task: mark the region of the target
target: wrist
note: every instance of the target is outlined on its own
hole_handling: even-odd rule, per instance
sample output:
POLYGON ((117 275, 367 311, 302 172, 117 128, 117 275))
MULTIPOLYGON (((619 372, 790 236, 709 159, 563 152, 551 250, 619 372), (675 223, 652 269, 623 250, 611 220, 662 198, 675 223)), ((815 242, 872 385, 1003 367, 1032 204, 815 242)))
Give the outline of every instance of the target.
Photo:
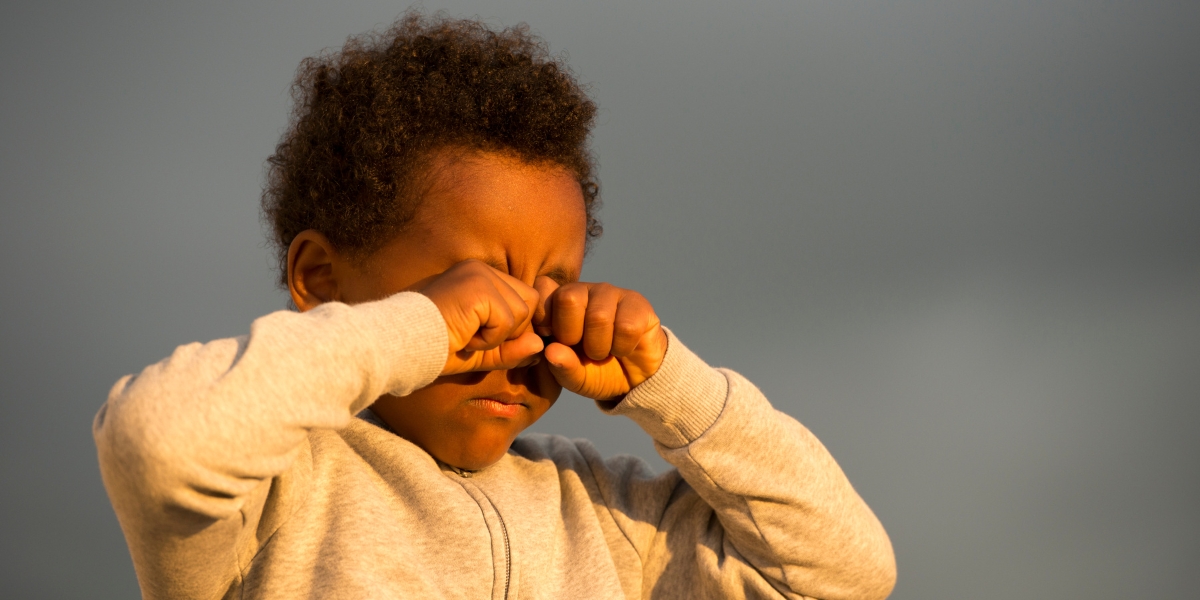
POLYGON ((669 448, 681 447, 700 437, 716 420, 724 408, 729 384, 722 373, 711 367, 687 348, 668 330, 663 328, 668 341, 666 351, 659 369, 622 398, 597 404, 605 413, 626 415, 636 422, 659 443, 669 448))
POLYGON ((372 338, 377 360, 377 370, 386 380, 386 391, 396 395, 405 395, 430 383, 440 374, 444 366, 449 345, 446 323, 439 309, 427 296, 413 292, 400 292, 382 300, 364 303, 353 307, 363 323, 363 331, 372 338))

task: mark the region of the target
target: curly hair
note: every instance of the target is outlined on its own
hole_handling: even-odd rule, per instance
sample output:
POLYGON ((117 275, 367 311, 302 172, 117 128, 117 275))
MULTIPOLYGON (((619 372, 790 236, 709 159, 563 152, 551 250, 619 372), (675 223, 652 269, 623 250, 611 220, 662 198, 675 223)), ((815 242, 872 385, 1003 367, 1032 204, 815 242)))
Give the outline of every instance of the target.
POLYGON ((303 60, 292 88, 294 106, 289 127, 267 163, 267 180, 262 197, 262 209, 279 261, 281 285, 287 286, 287 249, 297 234, 309 228, 323 233, 337 250, 353 258, 367 257, 401 232, 416 212, 423 164, 434 151, 450 148, 505 152, 531 163, 557 165, 572 172, 581 186, 586 209, 588 245, 603 232, 598 220, 599 194, 595 160, 587 144, 597 108, 563 63, 551 57, 543 40, 531 34, 525 24, 495 32, 479 21, 449 19, 440 13, 429 18, 409 11, 387 30, 353 37, 339 50, 303 60))

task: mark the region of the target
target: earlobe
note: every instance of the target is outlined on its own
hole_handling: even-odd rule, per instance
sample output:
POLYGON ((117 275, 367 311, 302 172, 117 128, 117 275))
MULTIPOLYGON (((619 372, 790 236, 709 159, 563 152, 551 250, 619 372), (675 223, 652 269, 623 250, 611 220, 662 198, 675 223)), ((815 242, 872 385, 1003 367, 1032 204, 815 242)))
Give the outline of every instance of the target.
POLYGON ((332 245, 324 235, 314 230, 306 230, 296 235, 289 246, 287 271, 289 292, 296 307, 303 313, 323 303, 338 299, 338 289, 334 266, 337 255, 332 245))

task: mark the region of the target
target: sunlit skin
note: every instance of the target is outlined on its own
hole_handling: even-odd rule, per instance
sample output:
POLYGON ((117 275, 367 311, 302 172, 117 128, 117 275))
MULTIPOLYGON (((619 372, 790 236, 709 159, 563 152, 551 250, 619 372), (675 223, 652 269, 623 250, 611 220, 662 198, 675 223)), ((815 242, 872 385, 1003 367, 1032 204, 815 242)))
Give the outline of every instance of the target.
POLYGON ((668 342, 651 305, 640 294, 610 285, 577 282, 583 263, 586 235, 586 214, 580 186, 569 171, 552 165, 533 165, 503 154, 444 150, 431 159, 426 189, 412 222, 396 238, 366 259, 353 260, 339 253, 321 233, 311 230, 300 233, 290 245, 288 267, 290 293, 297 307, 304 312, 330 300, 352 304, 384 298, 400 291, 416 291, 429 297, 441 312, 450 333, 446 364, 436 382, 405 397, 383 396, 371 407, 394 431, 445 463, 465 470, 479 470, 504 456, 515 437, 544 414, 565 388, 592 399, 618 399, 658 370, 668 342), (539 335, 552 335, 555 341, 545 348, 539 335))

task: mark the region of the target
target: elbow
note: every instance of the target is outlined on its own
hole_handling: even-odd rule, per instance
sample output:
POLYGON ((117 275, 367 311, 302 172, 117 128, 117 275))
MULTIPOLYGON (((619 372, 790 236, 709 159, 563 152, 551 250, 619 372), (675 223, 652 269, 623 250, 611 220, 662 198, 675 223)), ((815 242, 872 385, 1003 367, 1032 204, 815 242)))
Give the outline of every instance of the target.
POLYGON ((889 552, 889 561, 878 570, 873 593, 867 597, 874 599, 882 600, 888 597, 894 589, 897 579, 897 571, 894 559, 889 552))
POLYGON ((859 539, 858 549, 855 564, 855 578, 858 582, 857 591, 852 597, 873 600, 884 600, 893 592, 897 581, 897 565, 894 551, 890 538, 877 518, 870 513, 869 525, 859 539))
POLYGON ((93 423, 93 434, 102 480, 115 507, 143 514, 159 511, 192 515, 202 519, 219 520, 238 515, 242 502, 241 493, 255 482, 220 476, 205 469, 191 457, 180 452, 163 438, 170 437, 154 433, 154 428, 142 422, 135 409, 111 400, 99 409, 93 423))
POLYGON ((844 571, 836 581, 827 581, 806 590, 795 590, 800 597, 824 600, 886 600, 893 590, 896 582, 896 571, 894 562, 881 562, 874 564, 859 564, 856 569, 844 571))
POLYGON ((835 562, 830 562, 820 566, 808 565, 804 566, 796 565, 785 571, 786 580, 792 593, 801 598, 825 600, 885 600, 892 592, 896 584, 897 570, 890 544, 885 544, 878 552, 860 553, 855 556, 845 556, 835 562))
POLYGON ((808 593, 813 597, 828 600, 884 600, 893 592, 897 579, 897 571, 895 557, 889 540, 885 536, 876 543, 859 547, 858 552, 844 556, 837 562, 837 566, 830 565, 825 582, 828 587, 818 586, 808 593))
POLYGON ((894 553, 889 540, 885 538, 879 549, 874 553, 873 560, 865 562, 859 576, 859 591, 853 597, 871 600, 884 600, 890 595, 896 585, 897 575, 897 570, 894 553))
POLYGON ((120 513, 122 508, 141 515, 166 514, 178 522, 194 520, 199 524, 239 517, 246 496, 258 482, 257 480, 238 480, 214 475, 181 458, 164 459, 143 448, 134 448, 97 437, 97 449, 102 479, 111 500, 120 513))

